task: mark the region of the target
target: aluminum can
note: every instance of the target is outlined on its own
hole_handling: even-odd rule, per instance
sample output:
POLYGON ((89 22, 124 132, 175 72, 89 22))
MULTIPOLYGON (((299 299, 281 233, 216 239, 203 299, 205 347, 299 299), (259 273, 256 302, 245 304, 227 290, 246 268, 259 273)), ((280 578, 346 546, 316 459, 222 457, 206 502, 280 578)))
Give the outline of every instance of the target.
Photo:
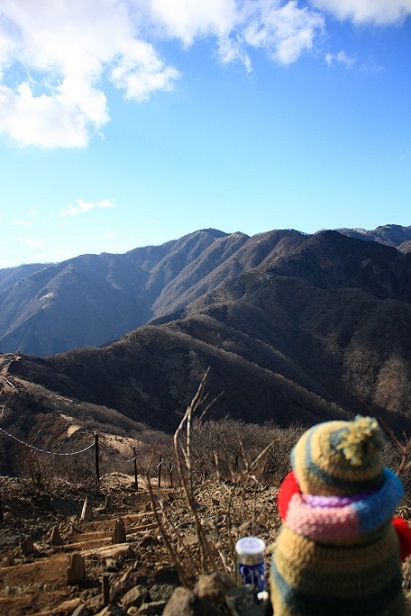
POLYGON ((265 591, 265 568, 264 555, 266 547, 265 543, 261 538, 255 537, 245 537, 237 541, 235 548, 237 556, 237 571, 244 585, 251 584, 255 587, 257 592, 265 591))

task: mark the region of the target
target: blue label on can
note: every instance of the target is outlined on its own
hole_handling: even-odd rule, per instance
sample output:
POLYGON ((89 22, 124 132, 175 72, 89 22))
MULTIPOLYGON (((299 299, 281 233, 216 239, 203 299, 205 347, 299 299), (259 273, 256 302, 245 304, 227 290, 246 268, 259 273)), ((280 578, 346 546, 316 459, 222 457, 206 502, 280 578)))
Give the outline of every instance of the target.
POLYGON ((265 590, 265 567, 264 562, 251 565, 239 563, 238 566, 238 570, 239 574, 242 578, 243 584, 253 584, 258 592, 265 590))

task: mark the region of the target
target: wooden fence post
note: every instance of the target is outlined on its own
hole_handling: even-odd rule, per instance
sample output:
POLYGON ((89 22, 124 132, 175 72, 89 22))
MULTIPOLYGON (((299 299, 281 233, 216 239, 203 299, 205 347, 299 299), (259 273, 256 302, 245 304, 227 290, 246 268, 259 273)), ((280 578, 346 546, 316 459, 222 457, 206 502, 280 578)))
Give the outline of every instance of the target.
POLYGON ((102 579, 103 600, 103 605, 106 606, 109 604, 110 600, 110 580, 109 575, 108 573, 104 573, 102 579))
POLYGON ((138 490, 138 484, 137 465, 137 456, 136 449, 137 448, 133 447, 134 461, 134 470, 135 484, 135 488, 137 492, 138 490))

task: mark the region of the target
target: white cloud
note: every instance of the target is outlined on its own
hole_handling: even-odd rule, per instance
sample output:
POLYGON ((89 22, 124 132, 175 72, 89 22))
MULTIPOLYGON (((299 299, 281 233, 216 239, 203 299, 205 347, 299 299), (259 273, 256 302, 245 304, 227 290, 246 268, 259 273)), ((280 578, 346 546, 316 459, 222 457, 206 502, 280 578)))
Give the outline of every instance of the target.
POLYGON ((326 53, 324 57, 326 62, 329 66, 336 62, 344 65, 348 68, 352 68, 356 63, 356 59, 347 55, 344 51, 340 51, 336 54, 326 53))
POLYGON ((131 41, 125 47, 125 52, 121 59, 111 72, 111 80, 117 87, 125 90, 126 97, 140 101, 147 100, 153 92, 162 90, 167 91, 171 90, 174 86, 174 82, 179 78, 180 74, 175 68, 164 65, 158 58, 152 45, 142 41, 131 41))
POLYGON ((296 61, 303 51, 312 49, 314 37, 323 29, 324 19, 319 13, 308 8, 299 8, 296 0, 285 2, 281 0, 209 0, 203 3, 196 0, 181 0, 177 3, 160 0, 152 0, 148 3, 150 16, 166 36, 173 37, 181 40, 185 46, 191 45, 196 38, 208 36, 216 37, 219 60, 226 64, 239 60, 248 72, 252 69, 248 48, 264 49, 275 62, 286 64, 296 61))
POLYGON ((306 8, 299 9, 297 2, 293 0, 282 6, 275 0, 266 0, 256 3, 251 0, 245 3, 246 14, 247 18, 242 29, 242 36, 245 42, 252 47, 265 49, 273 60, 281 64, 289 64, 296 61, 304 51, 312 49, 315 36, 324 29, 324 18, 317 12, 313 12, 306 8))
POLYGON ((77 215, 78 214, 84 213, 96 208, 112 208, 117 207, 111 201, 106 199, 96 202, 86 202, 79 198, 74 206, 71 202, 66 209, 60 211, 60 215, 61 217, 77 215))
POLYGON ((249 74, 252 70, 252 63, 249 55, 242 44, 237 39, 226 37, 221 37, 218 42, 218 46, 217 55, 220 62, 227 65, 239 60, 249 74))
POLYGON ((158 28, 162 29, 166 36, 180 39, 186 47, 191 45, 194 39, 207 36, 224 37, 231 31, 238 18, 239 7, 242 3, 235 0, 209 0, 205 1, 193 0, 166 1, 162 0, 152 0, 147 3, 147 10, 151 20, 158 28))
POLYGON ((89 137, 89 131, 92 126, 99 128, 108 120, 104 94, 89 88, 89 96, 85 95, 84 99, 74 100, 75 93, 65 94, 69 87, 65 79, 52 95, 42 94, 34 97, 30 85, 26 82, 19 84, 15 91, 5 86, 0 87, 0 132, 8 134, 15 141, 23 145, 36 145, 46 147, 81 147, 87 145, 89 137))
POLYGON ((411 0, 310 0, 312 5, 319 9, 324 10, 329 12, 341 20, 349 19, 356 23, 373 23, 379 25, 386 25, 400 23, 408 16, 411 15, 411 0))
POLYGON ((141 40, 137 31, 138 20, 131 12, 139 6, 131 0, 82 0, 73 6, 72 0, 26 2, 28 0, 3 0, 0 4, 0 133, 7 135, 19 144, 52 147, 81 147, 87 145, 91 133, 99 131, 109 120, 109 112, 103 87, 104 75, 111 75, 116 86, 125 90, 128 97, 142 100, 158 89, 170 90, 179 75, 177 70, 163 64, 153 47, 141 40))

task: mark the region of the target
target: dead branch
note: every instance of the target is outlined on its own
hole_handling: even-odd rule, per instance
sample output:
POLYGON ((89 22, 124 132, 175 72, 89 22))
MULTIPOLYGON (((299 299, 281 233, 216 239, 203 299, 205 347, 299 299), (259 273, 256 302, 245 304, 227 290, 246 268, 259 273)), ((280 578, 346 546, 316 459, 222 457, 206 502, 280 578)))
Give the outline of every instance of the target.
POLYGON ((185 574, 184 569, 181 563, 178 555, 175 551, 173 547, 170 539, 166 532, 163 524, 158 513, 152 486, 150 478, 148 472, 146 475, 146 481, 151 503, 152 508, 156 521, 159 530, 167 550, 172 560, 176 567, 177 571, 181 584, 189 587, 189 581, 185 574))
MULTIPOLYGON (((213 568, 217 568, 208 539, 197 512, 197 504, 194 497, 191 458, 191 424, 193 415, 197 412, 204 403, 207 398, 204 393, 206 383, 209 372, 209 367, 203 376, 196 393, 188 406, 184 415, 174 435, 174 445, 178 472, 181 484, 183 487, 189 509, 193 517, 197 535, 200 552, 201 569, 204 573, 207 569, 207 561, 213 568), (181 435, 185 427, 186 433, 186 445, 184 449, 180 441, 181 435), (180 452, 182 451, 187 471, 187 477, 183 470, 180 452)), ((209 409, 211 404, 205 408, 209 409)))

